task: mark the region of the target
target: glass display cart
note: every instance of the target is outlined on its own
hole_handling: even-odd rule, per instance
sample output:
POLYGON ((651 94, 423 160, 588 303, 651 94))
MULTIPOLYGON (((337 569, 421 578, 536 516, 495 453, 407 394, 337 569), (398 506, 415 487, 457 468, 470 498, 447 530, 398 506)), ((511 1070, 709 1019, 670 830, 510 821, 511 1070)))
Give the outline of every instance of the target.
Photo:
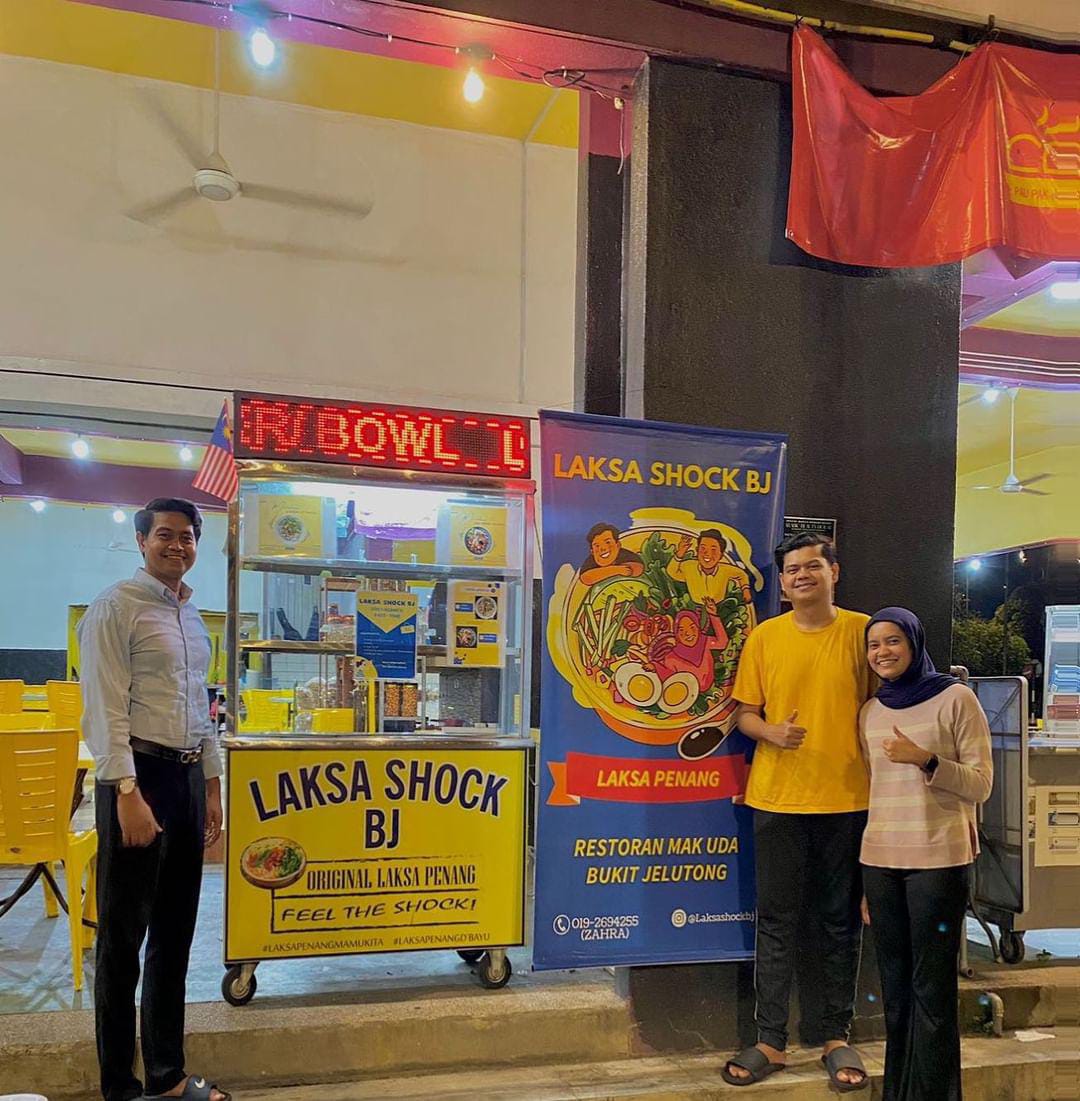
POLYGON ((502 987, 511 976, 505 948, 523 943, 532 580, 533 484, 530 480, 530 424, 521 418, 238 394, 234 419, 239 488, 229 522, 228 688, 225 943, 224 997, 243 1005, 255 995, 257 963, 270 959, 445 948, 457 950, 487 987, 502 987))
POLYGON ((989 719, 994 739, 994 791, 981 810, 980 829, 984 846, 976 867, 979 890, 977 914, 999 926, 1000 934, 995 953, 1007 964, 1021 963, 1025 955, 1024 933, 1037 930, 1076 928, 1080 923, 1080 657, 1080 606, 1047 606, 1043 726, 1029 729, 1028 684, 1024 677, 979 678, 973 683, 989 719))

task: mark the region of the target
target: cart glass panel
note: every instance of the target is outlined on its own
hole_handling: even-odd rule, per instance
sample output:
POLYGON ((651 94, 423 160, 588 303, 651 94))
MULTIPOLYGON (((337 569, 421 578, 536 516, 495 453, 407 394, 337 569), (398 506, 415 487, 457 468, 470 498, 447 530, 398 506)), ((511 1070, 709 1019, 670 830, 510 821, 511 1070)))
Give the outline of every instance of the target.
POLYGON ((234 559, 247 606, 258 613, 236 626, 237 733, 388 733, 520 734, 527 728, 528 672, 525 647, 531 608, 528 587, 527 536, 532 516, 528 486, 493 481, 490 487, 420 484, 407 477, 334 480, 334 470, 273 476, 245 471, 241 462, 234 559))

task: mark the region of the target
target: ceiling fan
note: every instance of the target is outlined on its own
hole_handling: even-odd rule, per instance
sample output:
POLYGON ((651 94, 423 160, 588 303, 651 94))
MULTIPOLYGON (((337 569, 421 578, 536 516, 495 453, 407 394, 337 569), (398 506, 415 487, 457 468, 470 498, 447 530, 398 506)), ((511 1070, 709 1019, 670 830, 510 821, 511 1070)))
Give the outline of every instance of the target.
POLYGON ((182 209, 201 202, 227 203, 242 200, 251 200, 282 205, 290 208, 362 219, 372 212, 373 204, 368 197, 351 202, 327 195, 278 187, 240 179, 231 169, 220 150, 220 30, 214 34, 214 57, 215 79, 213 106, 213 144, 209 155, 197 147, 172 118, 158 110, 158 119, 169 132, 194 171, 191 183, 169 194, 128 211, 128 216, 140 222, 155 223, 165 221, 182 209))
POLYGON ((1016 403, 1020 391, 1020 387, 1013 387, 1008 391, 1010 399, 1010 440, 1009 473, 1000 485, 977 485, 966 488, 974 490, 997 490, 1003 493, 1012 494, 1026 493, 1043 496, 1050 495, 1043 491, 1029 488, 1034 484, 1053 476, 1047 471, 1023 480, 1018 479, 1015 470, 1015 425, 1016 403))

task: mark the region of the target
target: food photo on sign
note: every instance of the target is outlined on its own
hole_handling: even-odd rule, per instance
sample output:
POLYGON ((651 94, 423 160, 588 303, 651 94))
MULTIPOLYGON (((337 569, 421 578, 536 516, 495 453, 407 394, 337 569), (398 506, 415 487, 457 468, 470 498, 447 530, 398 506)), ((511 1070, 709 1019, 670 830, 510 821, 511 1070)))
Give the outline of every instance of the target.
POLYGON ((755 623, 776 611, 778 590, 771 554, 782 531, 786 445, 784 438, 566 414, 541 414, 541 440, 545 625, 534 966, 546 968, 749 958, 753 948, 752 818, 742 802, 753 744, 735 729, 734 681, 740 652, 755 623))

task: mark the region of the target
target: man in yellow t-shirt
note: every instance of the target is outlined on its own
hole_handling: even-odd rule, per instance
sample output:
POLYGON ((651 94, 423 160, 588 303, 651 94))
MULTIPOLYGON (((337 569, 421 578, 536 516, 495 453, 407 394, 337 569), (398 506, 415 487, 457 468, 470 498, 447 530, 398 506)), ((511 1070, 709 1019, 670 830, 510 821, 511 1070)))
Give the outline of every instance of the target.
POLYGON ((847 1042, 853 1013, 861 936, 859 852, 868 803, 868 778, 859 750, 857 723, 859 711, 872 692, 872 679, 865 656, 866 615, 837 608, 833 601, 840 570, 832 543, 822 535, 804 534, 787 539, 775 552, 783 591, 794 610, 757 626, 743 649, 734 689, 740 730, 757 742, 745 800, 754 810, 757 895, 756 1016, 758 1043, 735 1056, 724 1069, 725 1080, 742 1084, 762 1079, 785 1065, 790 992, 797 955, 808 949, 797 938, 805 910, 811 909, 821 936, 822 1027, 826 1067, 833 1082, 850 1089, 869 1082, 860 1058, 847 1042))
POLYGON ((688 557, 693 545, 693 537, 688 535, 682 537, 667 568, 668 575, 686 584, 690 598, 698 605, 712 607, 725 599, 730 585, 734 582, 743 600, 750 604, 752 597, 748 571, 730 563, 734 558, 733 550, 724 535, 717 529, 707 529, 698 536, 696 558, 688 557))

